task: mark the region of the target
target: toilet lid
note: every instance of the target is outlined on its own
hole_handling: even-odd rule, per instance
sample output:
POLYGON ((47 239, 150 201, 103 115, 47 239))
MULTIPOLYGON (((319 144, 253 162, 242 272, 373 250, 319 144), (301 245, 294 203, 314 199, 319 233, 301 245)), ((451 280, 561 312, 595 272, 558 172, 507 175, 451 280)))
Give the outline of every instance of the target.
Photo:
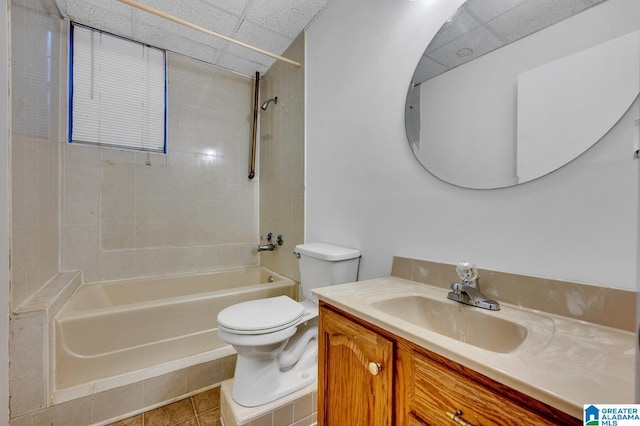
POLYGON ((278 331, 295 324, 303 316, 304 308, 301 304, 286 296, 279 296, 270 298, 242 302, 223 309, 218 315, 217 320, 219 326, 232 333, 241 334, 260 334, 278 331))

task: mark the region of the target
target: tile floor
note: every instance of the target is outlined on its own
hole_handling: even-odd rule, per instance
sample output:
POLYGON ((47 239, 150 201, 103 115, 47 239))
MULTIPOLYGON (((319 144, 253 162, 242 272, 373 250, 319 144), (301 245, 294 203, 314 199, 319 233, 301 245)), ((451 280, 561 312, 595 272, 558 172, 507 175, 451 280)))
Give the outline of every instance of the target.
POLYGON ((158 408, 137 415, 112 424, 111 426, 220 426, 220 386, 212 389, 158 408))

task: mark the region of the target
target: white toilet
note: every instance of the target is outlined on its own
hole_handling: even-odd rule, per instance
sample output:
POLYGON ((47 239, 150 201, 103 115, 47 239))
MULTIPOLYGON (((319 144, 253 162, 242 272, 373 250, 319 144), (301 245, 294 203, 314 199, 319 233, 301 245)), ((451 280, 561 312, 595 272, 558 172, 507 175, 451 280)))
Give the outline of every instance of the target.
POLYGON ((299 264, 302 291, 306 301, 297 302, 287 296, 282 296, 244 302, 226 308, 220 312, 217 319, 219 338, 233 346, 238 353, 232 392, 233 400, 243 406, 251 407, 268 403, 313 383, 317 377, 317 365, 318 301, 311 293, 311 289, 357 281, 360 251, 323 243, 310 243, 296 246, 295 254, 299 256, 299 264))

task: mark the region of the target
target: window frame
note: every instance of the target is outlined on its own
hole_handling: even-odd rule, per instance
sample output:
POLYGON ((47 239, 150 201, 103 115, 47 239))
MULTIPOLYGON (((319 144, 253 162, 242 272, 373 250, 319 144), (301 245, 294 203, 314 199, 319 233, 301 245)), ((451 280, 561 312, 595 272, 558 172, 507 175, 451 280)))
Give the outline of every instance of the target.
POLYGON ((168 74, 167 55, 167 51, 163 49, 108 32, 74 22, 70 22, 69 27, 68 90, 68 122, 67 131, 68 135, 67 140, 69 144, 82 144, 137 151, 142 152, 158 153, 167 154, 167 149, 168 104, 167 103, 168 98, 167 87, 168 74), (163 119, 162 129, 163 135, 162 148, 147 148, 126 143, 118 144, 90 141, 79 140, 73 138, 74 108, 73 96, 74 92, 74 33, 75 27, 82 28, 97 33, 129 42, 162 52, 163 58, 163 119))

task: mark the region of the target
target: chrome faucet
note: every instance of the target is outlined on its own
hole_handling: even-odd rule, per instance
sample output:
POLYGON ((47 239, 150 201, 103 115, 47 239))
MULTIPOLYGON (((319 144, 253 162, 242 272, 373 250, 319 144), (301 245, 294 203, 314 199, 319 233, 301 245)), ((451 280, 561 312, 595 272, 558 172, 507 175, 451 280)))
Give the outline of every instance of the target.
MULTIPOLYGON (((258 252, 265 251, 273 251, 276 247, 276 245, 272 243, 273 235, 271 232, 264 236, 261 237, 261 241, 265 240, 269 243, 265 244, 259 244, 257 250, 258 252)), ((278 235, 276 239, 277 244, 282 247, 284 240, 282 235, 278 235)))
POLYGON ((447 298, 468 305, 490 310, 500 310, 500 306, 498 302, 488 298, 481 293, 479 287, 477 270, 474 264, 470 262, 459 262, 456 267, 457 274, 462 279, 462 283, 455 283, 451 284, 452 291, 448 293, 447 298))

